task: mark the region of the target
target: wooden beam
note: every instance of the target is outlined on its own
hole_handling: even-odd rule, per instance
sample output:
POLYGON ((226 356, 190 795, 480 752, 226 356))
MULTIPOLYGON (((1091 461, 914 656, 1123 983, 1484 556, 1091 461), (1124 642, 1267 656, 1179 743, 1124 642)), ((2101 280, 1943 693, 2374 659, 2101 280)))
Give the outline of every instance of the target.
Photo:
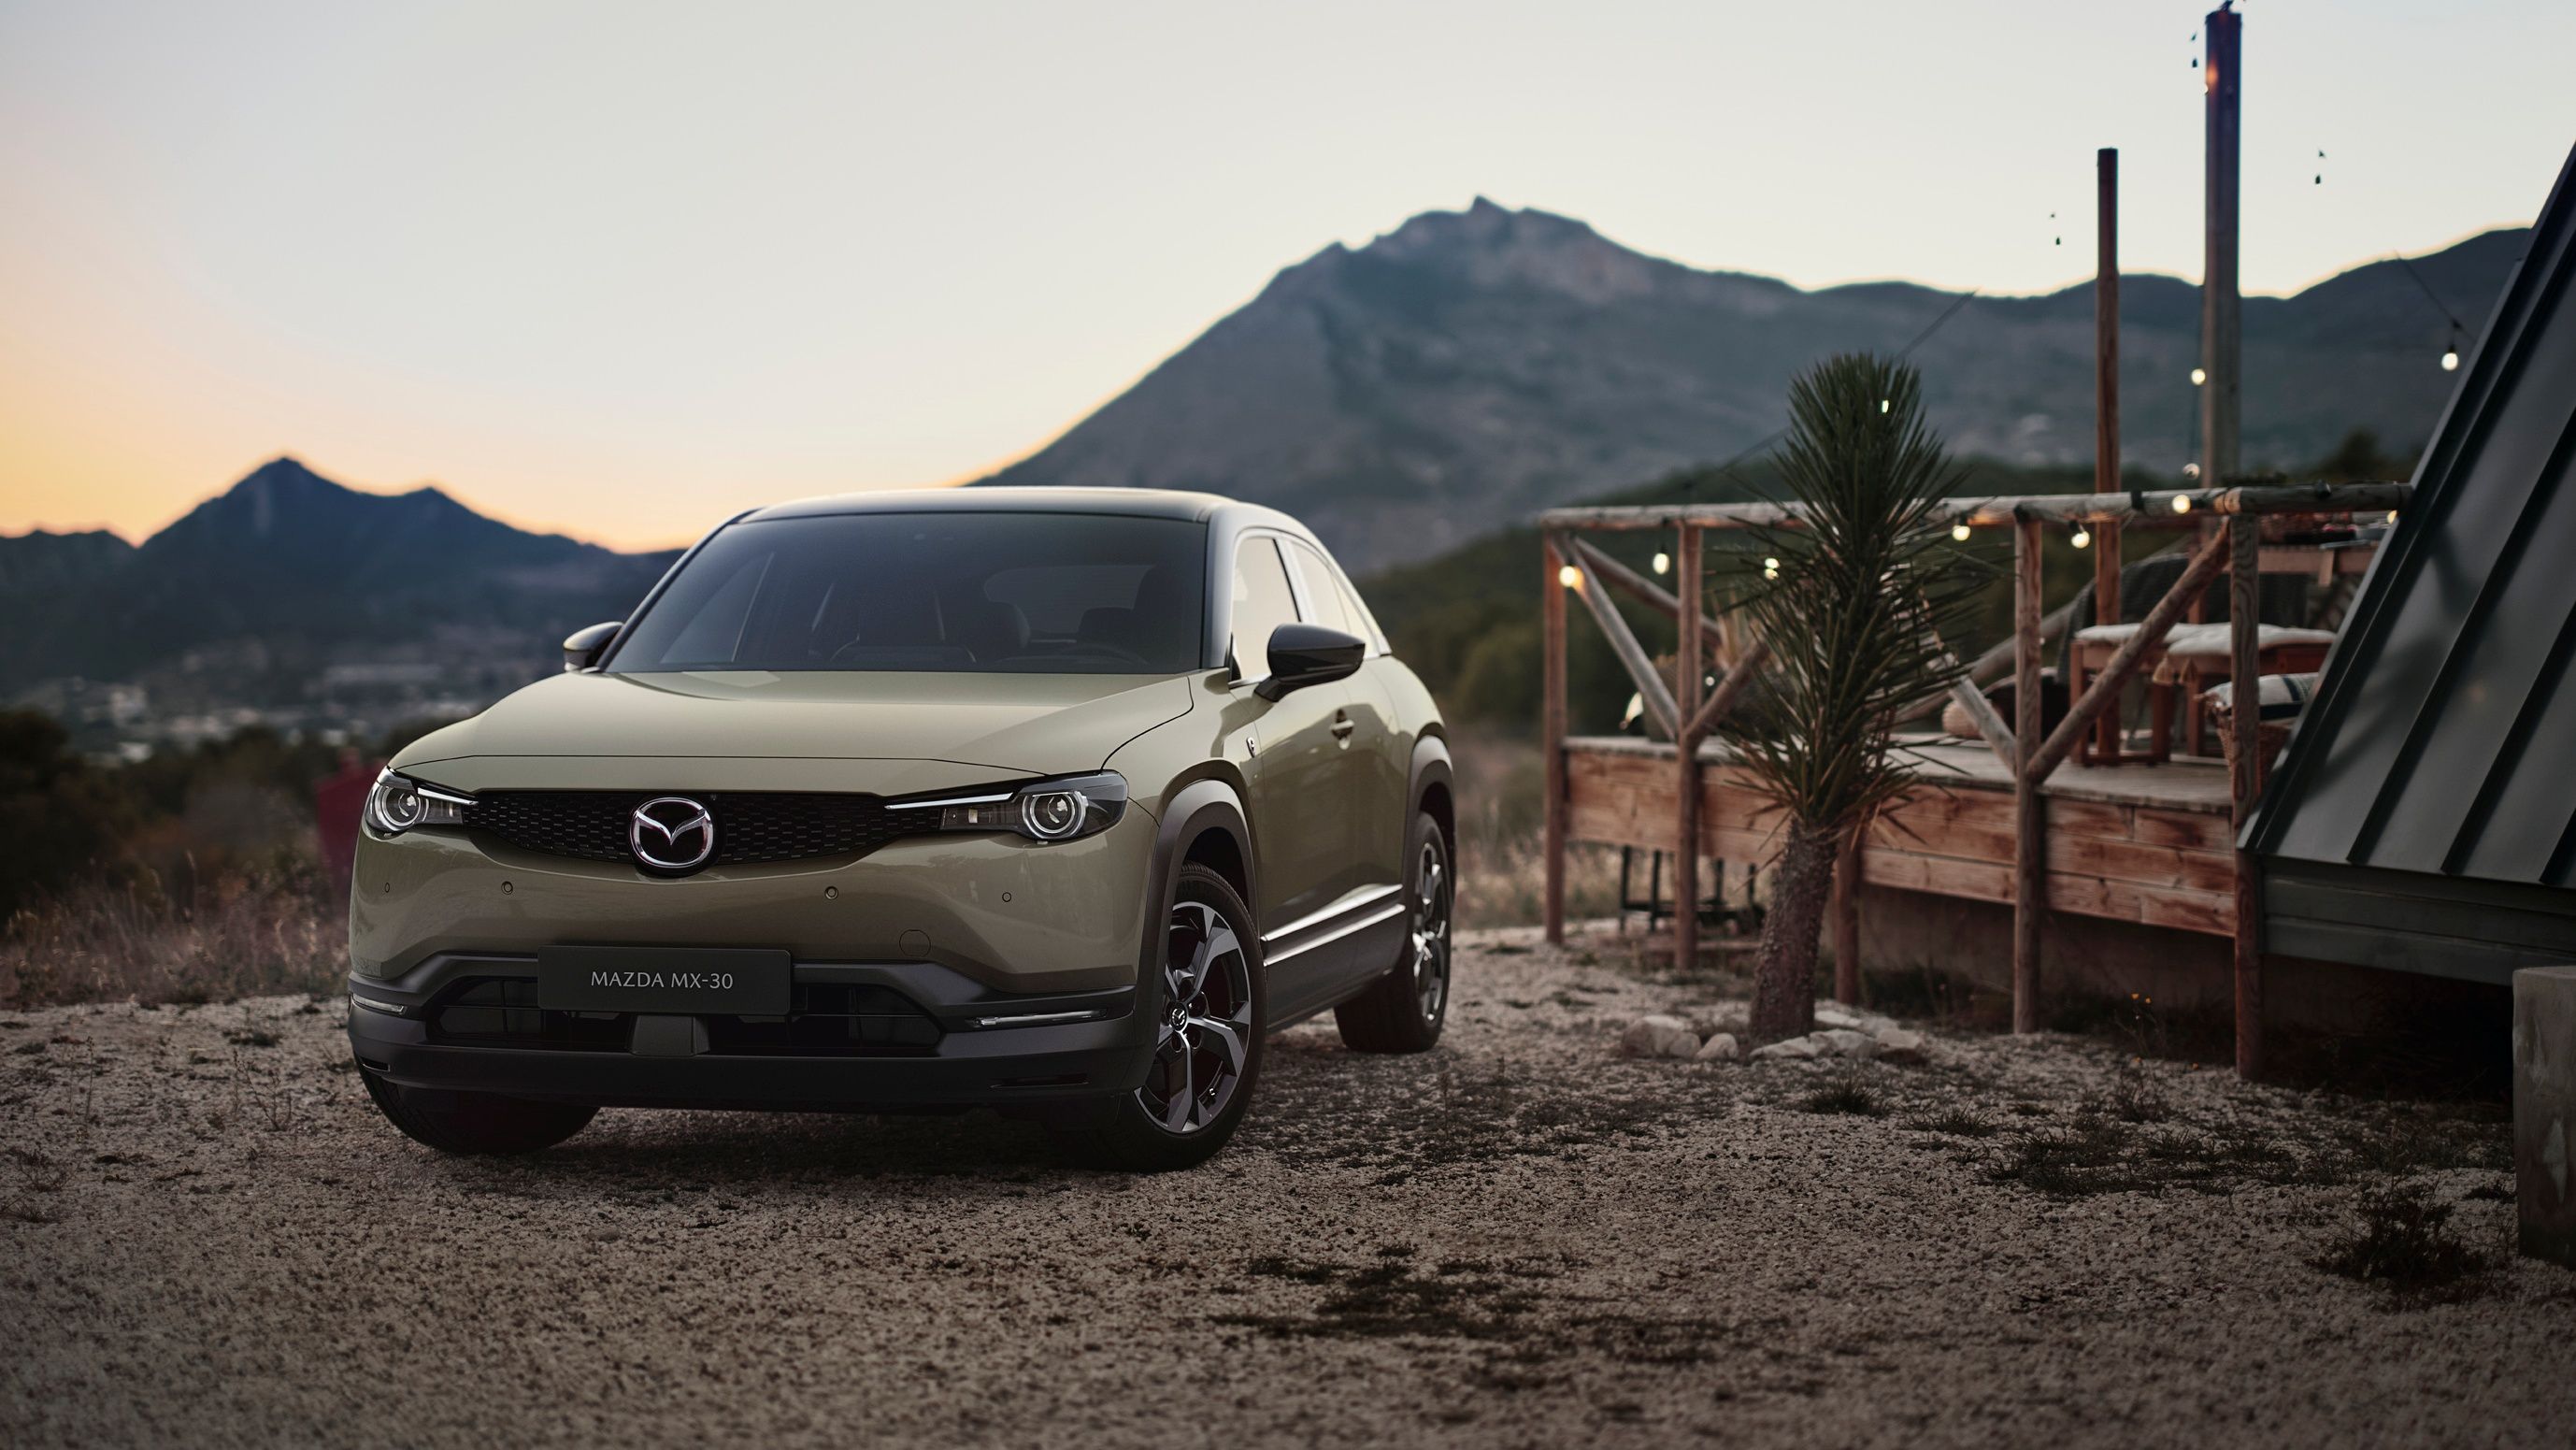
POLYGON ((1739 663, 1722 678, 1716 688, 1688 723, 1688 733, 1694 743, 1706 739, 1718 721, 1731 709, 1765 666, 1770 657, 1770 644, 1765 640, 1756 642, 1744 655, 1739 663))
MULTIPOLYGON (((2016 637, 2009 634, 1970 662, 1967 674, 1969 681, 1979 685, 1990 683, 2009 671, 2015 665, 2016 637)), ((2075 609, 2075 601, 2070 601, 2043 615, 2039 625, 2042 647, 2059 638, 2071 623, 2075 609)), ((1907 718, 1939 703, 1938 697, 1928 700, 1920 707, 1899 717, 1907 718)))
POLYGON ((1542 543, 1543 582, 1541 591, 1543 678, 1540 729, 1544 768, 1543 857, 1543 930, 1546 941, 1560 945, 1564 939, 1566 845, 1569 805, 1565 751, 1567 728, 1567 647, 1565 591, 1559 577, 1563 563, 1552 537, 1542 543))
MULTIPOLYGON (((2231 669, 2231 823, 2240 834, 2254 810, 2261 789, 2257 745, 2261 706, 2258 653, 2259 629, 2260 519, 2239 516, 2227 524, 2231 556, 2230 603, 2231 669)), ((2259 1077, 2263 1061, 2260 863, 2254 853, 2240 849, 2235 854, 2233 964, 2236 1067, 2241 1078, 2259 1077)))
POLYGON ((1978 727, 1981 737, 2009 771, 2019 771, 2018 738, 2015 732, 2006 726, 1999 713, 1983 693, 1963 677, 1952 684, 1950 694, 1970 716, 1978 727))
POLYGON ((1674 880, 1675 968, 1688 970, 1697 964, 1701 793, 1697 746, 1702 683, 1703 617, 1699 607, 1702 578, 1702 534, 1698 528, 1686 525, 1679 530, 1675 566, 1679 639, 1677 652, 1679 693, 1674 714, 1683 724, 1676 730, 1677 822, 1674 880))
POLYGON ((1667 735, 1678 739, 1682 722, 1669 686, 1607 594, 1604 585, 1562 538, 1555 541, 1558 555, 1567 559, 1579 576, 1575 590, 1638 689, 1644 708, 1667 735))
MULTIPOLYGON (((1585 540, 1568 536, 1565 541, 1584 565, 1611 587, 1669 618, 1679 621, 1680 609, 1676 597, 1585 540)), ((1699 619, 1704 653, 1715 654, 1718 648, 1719 628, 1717 621, 1703 613, 1699 619)))
POLYGON ((2034 772, 2033 783, 2045 781, 2099 714, 2117 699, 2120 691, 2141 666, 2148 652, 2161 642, 2225 564, 2227 555, 2224 536, 2210 540, 2195 556, 2176 583, 2140 623, 2137 631, 2121 648, 2029 760, 2026 768, 2034 772))
POLYGON ((2033 754, 2043 728, 2039 625, 2042 589, 2041 522, 2034 518, 2016 524, 2014 613, 2018 761, 2014 770, 2016 816, 2012 972, 2014 1032, 2037 1032, 2041 931, 2045 910, 2045 811, 2033 754))
MULTIPOLYGON (((2189 528, 2208 515, 2381 513, 2404 506, 2412 488, 2405 482, 2318 483, 2086 494, 1947 499, 1927 512, 1926 522, 2000 528, 2025 518, 2065 523, 2123 520, 2133 529, 2189 528), (2187 500, 2187 509, 2177 513, 2175 500, 2187 500)), ((1733 503, 1558 508, 1544 511, 1537 520, 1543 529, 1618 531, 1676 528, 1687 522, 1711 529, 1797 526, 1805 516, 1802 506, 1771 503, 1733 503)))
MULTIPOLYGON (((2122 524, 2114 520, 2095 527, 2093 541, 2095 624, 2115 624, 2121 622, 2122 524)), ((2096 741, 2098 759, 2116 762, 2122 751, 2121 721, 2116 705, 2103 711, 2096 741)))
POLYGON ((1847 832, 1838 850, 1830 898, 1830 916, 1836 1001, 1848 1006, 1858 1006, 1861 996, 1858 890, 1861 867, 1860 845, 1869 828, 1866 821, 1847 832))

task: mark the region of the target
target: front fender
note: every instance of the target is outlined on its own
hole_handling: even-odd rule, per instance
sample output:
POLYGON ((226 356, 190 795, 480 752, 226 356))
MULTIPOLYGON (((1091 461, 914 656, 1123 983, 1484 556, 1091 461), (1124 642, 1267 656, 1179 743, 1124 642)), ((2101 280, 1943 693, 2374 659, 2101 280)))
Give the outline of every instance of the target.
MULTIPOLYGON (((1249 876, 1259 868, 1242 800, 1228 781, 1204 777, 1179 789, 1166 799, 1152 848, 1149 887, 1151 907, 1138 955, 1139 989, 1162 963, 1167 925, 1175 896, 1179 867, 1190 843, 1210 829, 1229 837, 1249 876)), ((1258 941, 1258 921, 1246 924, 1258 941)))

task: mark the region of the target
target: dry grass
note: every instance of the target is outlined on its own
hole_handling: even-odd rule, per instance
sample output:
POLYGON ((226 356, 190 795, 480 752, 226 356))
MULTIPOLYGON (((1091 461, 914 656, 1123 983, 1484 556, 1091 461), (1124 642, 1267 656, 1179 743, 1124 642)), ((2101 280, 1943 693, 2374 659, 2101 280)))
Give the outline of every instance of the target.
POLYGON ((0 931, 0 1009, 96 1001, 199 1003, 260 995, 333 990, 346 969, 346 910, 306 873, 265 871, 236 874, 197 886, 188 905, 175 902, 153 880, 91 883, 12 917, 0 931))
MULTIPOLYGON (((1466 732, 1450 740, 1460 797, 1458 923, 1464 929, 1533 924, 1541 920, 1544 882, 1543 829, 1544 768, 1534 741, 1466 732)), ((1567 852, 1567 911, 1577 920, 1614 914, 1618 907, 1618 853, 1612 848, 1577 844, 1567 852)))

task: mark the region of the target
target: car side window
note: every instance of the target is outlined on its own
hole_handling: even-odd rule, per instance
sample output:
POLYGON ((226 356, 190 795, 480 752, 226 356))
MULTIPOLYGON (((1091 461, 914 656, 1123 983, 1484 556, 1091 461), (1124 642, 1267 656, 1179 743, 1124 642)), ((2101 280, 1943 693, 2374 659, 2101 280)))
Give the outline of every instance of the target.
POLYGON ((1339 585, 1337 574, 1316 550, 1302 542, 1289 541, 1286 547, 1298 570, 1310 607, 1310 622, 1366 640, 1370 634, 1362 620, 1356 617, 1339 585))
POLYGON ((1233 571, 1232 618, 1233 656, 1246 679, 1263 678, 1270 673, 1267 644, 1274 629, 1297 620, 1294 601, 1278 549, 1270 536, 1251 536, 1239 542, 1233 571))

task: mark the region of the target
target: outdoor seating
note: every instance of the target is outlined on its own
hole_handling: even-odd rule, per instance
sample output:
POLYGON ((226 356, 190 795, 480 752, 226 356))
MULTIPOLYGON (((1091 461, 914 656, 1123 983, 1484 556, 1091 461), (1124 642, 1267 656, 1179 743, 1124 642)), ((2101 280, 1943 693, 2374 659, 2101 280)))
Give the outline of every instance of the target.
MULTIPOLYGON (((2150 716, 2148 748, 2142 753, 2130 753, 2115 743, 2107 750, 2089 740, 2082 742, 2082 760, 2088 764, 2115 764, 2132 759, 2161 763, 2171 757, 2176 686, 2186 693, 2184 743, 2187 753, 2201 755, 2205 736, 2200 691, 2230 673, 2232 644, 2227 623, 2176 625, 2142 663, 2148 679, 2150 716)), ((2260 675, 2288 675, 2318 671, 2335 636, 2330 631, 2264 624, 2257 626, 2256 656, 2260 675)), ((2080 697, 2091 674, 2099 672, 2139 632, 2138 623, 2094 625, 2074 632, 2069 653, 2072 692, 2080 697)))

